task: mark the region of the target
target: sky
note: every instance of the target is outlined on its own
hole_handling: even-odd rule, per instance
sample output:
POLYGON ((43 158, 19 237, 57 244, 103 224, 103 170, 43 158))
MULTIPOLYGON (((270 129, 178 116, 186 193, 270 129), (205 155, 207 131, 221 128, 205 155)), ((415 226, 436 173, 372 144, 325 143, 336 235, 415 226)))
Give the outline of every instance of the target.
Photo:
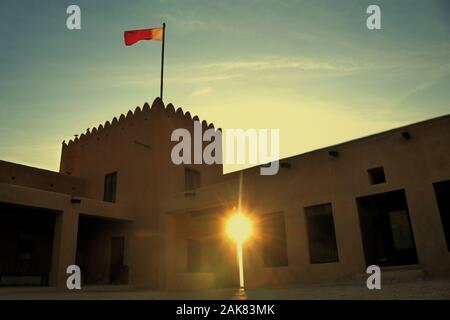
POLYGON ((400 126, 447 114, 450 110, 450 0, 393 0, 383 1, 347 0, 343 1, 303 0, 129 0, 78 0, 64 1, 0 0, 0 155, 0 159, 58 171, 61 143, 86 130, 152 101, 159 95, 160 41, 143 41, 127 48, 123 43, 123 31, 156 27, 166 21, 165 88, 164 103, 171 103, 222 128, 265 129, 275 128, 280 130, 280 154, 284 157, 302 153, 400 126), (81 30, 68 30, 66 26, 66 7, 76 3, 81 9, 81 30), (367 8, 372 3, 381 7, 381 30, 369 30, 366 26, 367 8))

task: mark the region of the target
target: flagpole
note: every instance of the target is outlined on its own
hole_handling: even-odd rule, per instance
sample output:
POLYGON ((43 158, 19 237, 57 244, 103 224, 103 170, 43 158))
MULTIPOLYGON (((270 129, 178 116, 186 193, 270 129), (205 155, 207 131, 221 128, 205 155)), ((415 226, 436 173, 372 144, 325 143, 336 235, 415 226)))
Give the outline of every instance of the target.
POLYGON ((160 89, 160 99, 163 100, 163 83, 164 65, 164 55, 165 37, 165 23, 163 23, 163 27, 162 44, 161 63, 161 70, 160 89))

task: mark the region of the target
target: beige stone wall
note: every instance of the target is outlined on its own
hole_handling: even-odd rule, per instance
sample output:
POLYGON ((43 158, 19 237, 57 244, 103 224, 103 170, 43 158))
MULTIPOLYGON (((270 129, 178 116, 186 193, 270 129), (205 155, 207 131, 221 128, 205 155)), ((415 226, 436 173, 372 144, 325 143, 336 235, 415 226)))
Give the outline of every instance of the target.
POLYGON ((43 190, 79 196, 85 196, 85 185, 83 180, 77 177, 72 176, 51 171, 8 162, 0 160, 0 183, 4 183, 23 186, 43 190))
MULTIPOLYGON (((406 194, 411 222, 420 265, 428 275, 450 274, 450 254, 447 249, 432 183, 450 179, 450 117, 448 116, 391 131, 283 160, 291 164, 291 168, 281 168, 277 176, 260 176, 257 168, 244 171, 244 186, 246 211, 258 217, 267 213, 283 211, 285 215, 287 238, 289 266, 281 268, 263 268, 258 249, 258 239, 249 243, 246 270, 251 285, 344 280, 365 272, 365 263, 356 198, 363 196, 403 189, 406 194), (340 262, 323 264, 310 264, 304 207, 323 204, 332 202, 333 214, 340 262), (386 184, 370 185, 367 169, 383 166, 386 177, 386 184), (337 150, 339 154, 338 158, 329 157, 328 150, 337 150), (408 131, 411 136, 410 140, 403 139, 401 131, 408 131)), ((259 237, 264 237, 264 231, 260 230, 259 237)))
MULTIPOLYGON (((290 168, 282 167, 276 176, 260 176, 259 168, 245 169, 243 179, 243 210, 254 219, 256 232, 253 238, 246 243, 244 258, 246 285, 250 287, 291 285, 297 283, 312 283, 348 280, 364 276, 366 267, 356 198, 404 189, 420 267, 430 276, 450 275, 450 254, 447 249, 432 183, 450 179, 450 117, 446 116, 364 138, 290 158, 280 161, 290 164, 290 168), (338 262, 319 264, 310 264, 305 211, 305 207, 326 203, 332 204, 339 258, 338 262), (261 252, 264 233, 258 222, 267 213, 284 212, 286 227, 288 266, 273 268, 264 267, 261 252), (386 183, 371 185, 367 170, 379 166, 385 169, 386 183), (329 156, 329 150, 338 151, 338 157, 329 156), (407 130, 411 138, 406 140, 401 134, 407 130)), ((186 261, 186 253, 182 239, 190 238, 189 229, 192 218, 182 213, 191 208, 199 208, 212 205, 211 201, 218 190, 237 189, 236 179, 238 174, 227 175, 229 182, 200 190, 194 199, 174 197, 164 203, 162 210, 171 214, 167 220, 172 234, 168 233, 170 264, 180 272, 185 271, 182 267, 186 261)), ((237 203, 237 192, 226 198, 229 204, 237 203)))
MULTIPOLYGON (((101 200, 103 196, 105 174, 117 171, 117 191, 116 202, 131 211, 135 220, 132 226, 131 237, 131 247, 132 282, 135 286, 156 287, 162 286, 164 282, 162 262, 164 220, 159 209, 160 199, 170 194, 182 194, 184 190, 184 165, 173 165, 170 157, 172 147, 177 143, 169 141, 172 131, 177 128, 186 128, 193 133, 193 122, 197 117, 192 118, 189 112, 184 113, 182 109, 175 110, 170 103, 166 108, 160 100, 156 98, 151 107, 146 103, 142 109, 138 107, 134 112, 130 112, 89 131, 78 139, 63 144, 60 171, 79 177, 86 182, 86 195, 91 198, 101 200)), ((201 172, 201 185, 207 185, 219 182, 223 178, 221 165, 191 165, 191 167, 201 172)), ((204 130, 209 126, 203 122, 204 130)))

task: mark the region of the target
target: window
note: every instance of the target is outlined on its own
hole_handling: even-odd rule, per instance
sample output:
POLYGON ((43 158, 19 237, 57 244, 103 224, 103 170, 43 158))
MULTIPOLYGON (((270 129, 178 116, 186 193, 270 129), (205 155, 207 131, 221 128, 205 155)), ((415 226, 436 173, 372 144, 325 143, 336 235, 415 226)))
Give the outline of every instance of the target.
POLYGON ((187 168, 185 170, 185 191, 191 191, 196 189, 200 187, 200 172, 198 171, 187 168))
POLYGON ((263 250, 263 258, 265 267, 280 267, 288 265, 287 244, 286 238, 285 223, 283 212, 276 212, 278 213, 273 213, 263 216, 261 222, 262 231, 264 235, 263 250))
POLYGON ((373 168, 368 170, 369 178, 371 185, 384 183, 386 182, 385 175, 383 167, 376 167, 378 168, 373 168))
POLYGON ((334 223, 331 204, 325 204, 305 208, 307 231, 309 244, 310 262, 313 264, 335 262, 339 261, 337 245, 336 240, 334 223))
POLYGON ((115 202, 116 200, 116 196, 117 176, 117 172, 113 172, 105 175, 104 186, 104 201, 109 202, 115 202))
POLYGON ((450 251, 450 180, 441 182, 435 183, 433 185, 438 204, 439 209, 443 228, 447 244, 448 251, 450 251))

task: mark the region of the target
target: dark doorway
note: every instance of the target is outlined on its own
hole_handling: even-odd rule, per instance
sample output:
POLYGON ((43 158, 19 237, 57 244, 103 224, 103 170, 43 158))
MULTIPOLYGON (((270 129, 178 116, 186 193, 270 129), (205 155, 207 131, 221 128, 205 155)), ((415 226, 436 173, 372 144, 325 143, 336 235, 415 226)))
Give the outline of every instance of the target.
POLYGON ((233 241, 224 241, 222 230, 223 226, 223 214, 226 210, 222 207, 216 207, 199 211, 192 211, 190 215, 192 219, 191 235, 196 235, 187 240, 187 263, 189 272, 209 272, 214 274, 215 287, 220 288, 235 288, 239 286, 239 275, 237 263, 236 247, 233 241))
POLYGON ((110 283, 122 283, 122 273, 124 266, 124 254, 125 242, 124 237, 113 237, 111 243, 111 252, 110 275, 110 283))
POLYGON ((2 219, 0 226, 0 286, 10 286, 47 285, 51 267, 51 261, 53 245, 53 238, 56 212, 41 209, 3 204, 0 204, 0 215, 2 219))
POLYGON ((438 205, 440 213, 441 220, 446 240, 447 246, 448 251, 450 251, 450 180, 444 181, 433 184, 438 205))
POLYGON ((359 214, 365 257, 367 265, 392 266, 414 264, 418 263, 417 254, 409 216, 406 198, 403 190, 399 190, 365 197, 357 198, 357 202, 359 214))
POLYGON ((128 268, 125 264, 125 236, 127 233, 127 223, 122 221, 107 219, 85 215, 80 215, 78 231, 77 250, 76 264, 81 268, 82 274, 82 283, 85 285, 116 284, 124 284, 128 283, 128 268))
POLYGON ((188 252, 187 256, 188 272, 210 272, 214 274, 215 287, 222 288, 237 287, 239 283, 237 265, 236 248, 233 246, 220 240, 212 238, 205 238, 201 239, 188 239, 188 252))
POLYGON ((218 288, 234 288, 238 286, 239 282, 239 273, 237 265, 237 259, 236 248, 233 244, 227 243, 217 239, 215 239, 205 244, 205 250, 210 258, 209 259, 211 267, 215 275, 215 286, 218 288))

